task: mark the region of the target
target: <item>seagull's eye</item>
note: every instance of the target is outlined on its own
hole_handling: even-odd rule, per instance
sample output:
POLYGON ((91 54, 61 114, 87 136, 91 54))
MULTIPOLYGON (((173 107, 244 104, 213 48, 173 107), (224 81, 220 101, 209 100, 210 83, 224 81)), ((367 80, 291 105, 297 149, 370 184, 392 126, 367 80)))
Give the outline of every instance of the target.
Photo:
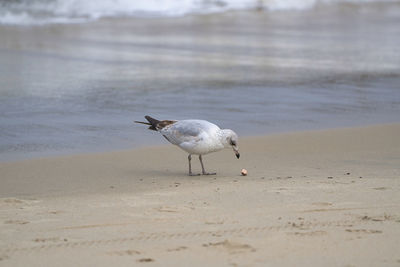
POLYGON ((236 146, 236 142, 232 140, 231 139, 230 143, 232 146, 236 146))

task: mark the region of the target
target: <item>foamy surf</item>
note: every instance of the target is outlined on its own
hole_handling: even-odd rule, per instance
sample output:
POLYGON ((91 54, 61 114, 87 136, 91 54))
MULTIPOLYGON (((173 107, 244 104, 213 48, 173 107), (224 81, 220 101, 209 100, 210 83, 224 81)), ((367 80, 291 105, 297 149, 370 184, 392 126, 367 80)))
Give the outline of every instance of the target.
POLYGON ((19 1, 2 1, 0 4, 0 24, 29 25, 59 23, 78 23, 90 21, 98 19, 102 17, 113 17, 136 16, 142 17, 153 16, 180 16, 188 14, 204 14, 222 12, 232 10, 262 10, 266 11, 289 10, 307 10, 319 5, 334 5, 346 3, 350 3, 356 5, 360 5, 368 3, 400 3, 400 0, 179 0, 137 0, 133 1, 129 0, 90 0, 86 1, 70 0, 21 0, 19 1))

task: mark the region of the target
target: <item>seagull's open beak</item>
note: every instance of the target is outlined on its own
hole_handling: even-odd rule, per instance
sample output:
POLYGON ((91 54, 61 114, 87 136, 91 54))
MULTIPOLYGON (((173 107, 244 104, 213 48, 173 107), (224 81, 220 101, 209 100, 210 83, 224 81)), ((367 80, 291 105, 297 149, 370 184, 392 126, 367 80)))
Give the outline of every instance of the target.
POLYGON ((238 160, 240 158, 240 154, 237 147, 235 146, 233 146, 233 149, 238 160))

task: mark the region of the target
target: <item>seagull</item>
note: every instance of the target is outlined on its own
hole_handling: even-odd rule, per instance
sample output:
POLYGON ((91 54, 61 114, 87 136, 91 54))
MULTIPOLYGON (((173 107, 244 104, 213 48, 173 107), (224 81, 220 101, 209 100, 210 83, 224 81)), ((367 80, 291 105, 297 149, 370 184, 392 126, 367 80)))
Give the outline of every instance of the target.
POLYGON ((192 155, 198 155, 202 170, 202 175, 214 175, 217 173, 209 173, 205 171, 204 165, 202 159, 202 155, 208 154, 214 152, 227 148, 232 147, 237 158, 239 159, 240 155, 238 148, 238 137, 236 133, 229 129, 221 129, 216 125, 205 120, 197 120, 193 119, 185 120, 158 120, 146 115, 145 119, 149 122, 135 121, 137 123, 149 125, 149 130, 157 131, 163 135, 169 142, 179 147, 188 153, 189 173, 190 176, 197 175, 192 173, 191 162, 192 155))

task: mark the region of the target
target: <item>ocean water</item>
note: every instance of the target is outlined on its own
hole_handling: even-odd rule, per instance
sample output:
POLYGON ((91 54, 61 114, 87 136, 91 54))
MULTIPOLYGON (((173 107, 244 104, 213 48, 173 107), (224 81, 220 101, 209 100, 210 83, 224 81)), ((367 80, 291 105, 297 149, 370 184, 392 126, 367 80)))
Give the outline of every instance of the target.
POLYGON ((236 10, 280 11, 285 10, 307 10, 324 6, 350 5, 357 6, 361 6, 364 4, 399 4, 400 0, 133 0, 89 0, 85 1, 77 0, 2 0, 0 3, 0 23, 5 24, 30 25, 35 24, 60 23, 80 23, 95 20, 104 17, 127 17, 131 16, 142 17, 150 17, 165 16, 172 17, 181 16, 189 14, 204 14, 217 13, 236 10))
POLYGON ((141 146, 167 143, 164 139, 133 122, 148 114, 160 119, 181 119, 194 118, 211 120, 224 128, 231 128, 243 136, 302 130, 396 122, 400 122, 400 1, 182 1, 178 8, 174 1, 96 1, 97 6, 88 1, 56 0, 1 1, 0 30, 0 160, 4 161, 64 154, 125 149, 141 146))

